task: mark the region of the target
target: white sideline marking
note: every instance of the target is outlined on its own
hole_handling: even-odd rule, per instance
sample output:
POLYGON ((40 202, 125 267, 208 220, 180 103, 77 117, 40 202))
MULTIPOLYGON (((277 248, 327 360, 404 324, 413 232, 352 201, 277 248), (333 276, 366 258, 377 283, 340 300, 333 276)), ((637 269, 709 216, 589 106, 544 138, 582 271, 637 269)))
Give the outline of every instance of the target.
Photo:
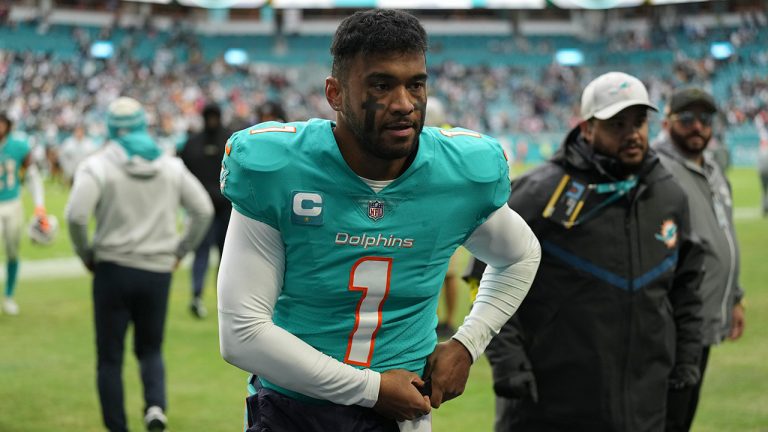
POLYGON ((739 207, 734 209, 734 220, 753 220, 762 218, 762 213, 760 207, 739 207))
MULTIPOLYGON (((89 274, 78 258, 74 257, 67 257, 63 258, 58 258, 38 260, 20 260, 19 280, 39 280, 54 279, 66 277, 80 277, 89 274)), ((762 219, 762 212, 760 207, 739 207, 734 209, 734 220, 753 220, 762 219)), ((185 258, 180 265, 180 268, 190 268, 193 255, 191 252, 185 258)), ((214 266, 218 262, 218 255, 212 248, 209 263, 214 266)), ((6 270, 4 265, 0 265, 0 281, 5 281, 6 275, 6 270)))
MULTIPOLYGON (((19 280, 43 280, 85 276, 89 274, 79 259, 75 257, 66 257, 38 260, 20 260, 19 269, 19 280)), ((191 265, 193 254, 190 253, 181 261, 180 268, 189 268, 191 265)), ((6 277, 6 269, 4 265, 0 265, 0 281, 5 281, 6 277)), ((214 266, 218 261, 218 254, 212 253, 209 263, 214 266)))

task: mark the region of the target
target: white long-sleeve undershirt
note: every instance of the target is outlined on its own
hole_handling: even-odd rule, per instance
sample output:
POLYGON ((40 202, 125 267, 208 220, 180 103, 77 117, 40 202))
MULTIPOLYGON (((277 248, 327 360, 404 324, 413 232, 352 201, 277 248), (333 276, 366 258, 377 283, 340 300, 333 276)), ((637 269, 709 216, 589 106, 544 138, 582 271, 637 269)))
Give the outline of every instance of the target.
MULTIPOLYGON (((266 377, 274 384, 315 398, 328 400, 338 404, 371 407, 377 402, 380 383, 380 373, 367 369, 357 369, 322 353, 273 323, 272 314, 283 284, 284 262, 284 248, 280 232, 263 223, 247 217, 233 210, 221 261, 218 280, 218 299, 220 346, 223 359, 248 372, 266 377)), ((477 298, 469 315, 454 337, 468 349, 474 359, 478 358, 492 338, 515 311, 529 289, 537 270, 540 257, 539 245, 529 226, 505 204, 475 230, 465 243, 466 248, 489 265, 481 281, 477 298)))

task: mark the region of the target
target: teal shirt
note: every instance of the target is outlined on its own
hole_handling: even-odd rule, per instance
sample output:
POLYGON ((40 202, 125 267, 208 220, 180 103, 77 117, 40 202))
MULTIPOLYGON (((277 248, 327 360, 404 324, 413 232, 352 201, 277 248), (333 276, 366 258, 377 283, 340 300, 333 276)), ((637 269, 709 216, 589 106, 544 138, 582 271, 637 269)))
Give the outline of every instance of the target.
POLYGON ((23 166, 23 163, 30 151, 30 147, 26 135, 19 133, 13 133, 8 135, 4 143, 0 144, 0 202, 4 202, 19 199, 21 179, 20 172, 23 166))
POLYGON ((285 123, 267 122, 236 133, 229 140, 223 161, 221 181, 222 191, 240 213, 280 230, 285 248, 285 280, 272 317, 276 324, 324 353, 353 366, 381 371, 399 368, 421 373, 437 342, 435 331, 438 298, 452 252, 495 210, 506 203, 509 193, 508 167, 500 145, 494 139, 468 130, 425 127, 420 135, 418 153, 410 167, 396 180, 376 194, 346 164, 334 139, 331 121, 314 119, 307 122, 285 123))

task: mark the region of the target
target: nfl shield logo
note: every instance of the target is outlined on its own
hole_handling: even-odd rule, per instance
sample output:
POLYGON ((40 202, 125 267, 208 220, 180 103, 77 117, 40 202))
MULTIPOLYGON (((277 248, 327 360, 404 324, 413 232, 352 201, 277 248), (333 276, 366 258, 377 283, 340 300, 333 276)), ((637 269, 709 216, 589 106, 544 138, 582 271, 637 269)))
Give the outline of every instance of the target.
POLYGON ((368 217, 375 221, 380 219, 384 216, 383 203, 377 200, 375 201, 369 201, 368 210, 368 217))

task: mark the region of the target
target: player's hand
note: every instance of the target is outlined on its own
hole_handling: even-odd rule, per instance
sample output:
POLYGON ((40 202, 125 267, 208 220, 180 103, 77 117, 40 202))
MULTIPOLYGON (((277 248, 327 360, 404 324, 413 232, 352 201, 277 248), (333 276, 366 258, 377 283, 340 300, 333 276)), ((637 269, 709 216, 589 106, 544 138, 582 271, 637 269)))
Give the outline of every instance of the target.
POLYGON ((425 377, 431 380, 431 393, 430 400, 432 408, 439 408, 441 404, 462 394, 468 378, 472 360, 470 353, 461 343, 454 339, 449 340, 438 344, 432 354, 428 357, 425 377))
POLYGON ((81 256, 80 255, 81 261, 85 267, 90 273, 94 273, 95 267, 95 263, 94 254, 92 250, 90 250, 90 251, 81 256))
POLYGON ((46 233, 50 231, 50 222, 49 222, 46 210, 44 207, 39 206, 35 208, 34 213, 41 231, 46 233))
POLYGON ((733 313, 730 332, 728 338, 731 340, 738 340, 742 335, 744 331, 745 325, 745 311, 744 307, 742 303, 737 303, 733 308, 733 313))
POLYGON ((386 417, 399 421, 412 420, 427 414, 431 411, 429 398, 420 393, 419 389, 425 384, 417 374, 401 369, 396 369, 381 373, 381 379, 378 400, 373 408, 379 413, 386 417))
POLYGON ((673 367, 672 373, 669 378, 669 387, 674 390, 682 390, 693 386, 697 384, 702 376, 698 365, 686 364, 678 364, 673 367))
POLYGON ((93 273, 94 271, 94 263, 92 259, 88 260, 82 260, 83 264, 90 273, 93 273))

